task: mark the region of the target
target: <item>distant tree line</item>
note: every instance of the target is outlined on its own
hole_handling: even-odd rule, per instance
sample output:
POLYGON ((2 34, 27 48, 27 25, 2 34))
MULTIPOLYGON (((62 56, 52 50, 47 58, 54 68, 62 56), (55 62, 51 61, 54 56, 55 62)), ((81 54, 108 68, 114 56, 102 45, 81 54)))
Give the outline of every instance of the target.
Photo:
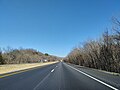
POLYGON ((90 40, 86 42, 85 43, 82 47, 77 47, 72 50, 64 60, 65 61, 70 63, 77 64, 82 66, 91 67, 89 68, 94 68, 102 70, 106 70, 107 71, 120 73, 120 20, 117 18, 113 18, 114 27, 112 29, 113 33, 111 34, 110 35, 107 29, 107 31, 103 33, 102 37, 98 40, 90 40))
POLYGON ((47 53, 44 54, 36 50, 32 49, 15 49, 8 47, 7 48, 3 48, 0 52, 0 65, 5 64, 13 64, 28 63, 35 63, 40 62, 46 60, 47 60, 47 62, 59 60, 61 58, 54 56, 50 55, 47 53))

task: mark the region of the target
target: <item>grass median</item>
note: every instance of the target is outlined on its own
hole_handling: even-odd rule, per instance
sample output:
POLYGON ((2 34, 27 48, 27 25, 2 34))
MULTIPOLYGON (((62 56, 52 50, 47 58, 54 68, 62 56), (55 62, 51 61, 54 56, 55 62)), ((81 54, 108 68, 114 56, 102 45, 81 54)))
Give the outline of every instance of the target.
POLYGON ((55 62, 51 62, 41 63, 37 63, 23 64, 14 64, 4 65, 0 65, 0 74, 3 74, 17 71, 28 69, 37 67, 51 64, 57 63, 57 61, 55 62))

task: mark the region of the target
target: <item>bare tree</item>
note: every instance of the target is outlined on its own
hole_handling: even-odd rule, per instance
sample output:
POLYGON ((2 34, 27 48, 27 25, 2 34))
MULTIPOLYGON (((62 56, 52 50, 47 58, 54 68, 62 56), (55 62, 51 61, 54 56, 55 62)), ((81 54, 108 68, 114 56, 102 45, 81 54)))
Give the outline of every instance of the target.
POLYGON ((72 63, 86 66, 92 68, 100 69, 112 72, 119 72, 120 74, 120 22, 117 18, 113 18, 113 22, 115 26, 113 29, 115 33, 111 34, 109 34, 108 30, 105 32, 103 34, 102 38, 101 38, 98 40, 92 40, 88 41, 84 44, 82 48, 81 47, 79 48, 77 47, 72 50, 68 55, 66 58, 67 62, 68 62, 72 63))

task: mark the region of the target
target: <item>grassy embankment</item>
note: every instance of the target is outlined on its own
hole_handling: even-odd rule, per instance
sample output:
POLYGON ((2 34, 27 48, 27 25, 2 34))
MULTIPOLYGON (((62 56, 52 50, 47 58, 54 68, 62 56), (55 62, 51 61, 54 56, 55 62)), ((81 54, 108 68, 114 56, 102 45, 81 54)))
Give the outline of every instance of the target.
POLYGON ((42 63, 38 63, 24 64, 12 64, 4 65, 0 65, 0 74, 5 74, 6 73, 13 72, 17 71, 22 70, 33 68, 46 65, 57 63, 57 61, 55 62, 50 62, 42 63))

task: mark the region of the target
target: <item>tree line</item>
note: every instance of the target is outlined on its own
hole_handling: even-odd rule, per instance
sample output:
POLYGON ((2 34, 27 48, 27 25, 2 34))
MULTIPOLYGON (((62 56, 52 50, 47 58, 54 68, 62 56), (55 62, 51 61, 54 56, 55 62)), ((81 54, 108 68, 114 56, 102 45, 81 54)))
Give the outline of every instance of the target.
POLYGON ((67 56, 64 60, 66 62, 67 62, 83 66, 97 69, 104 70, 112 72, 115 72, 120 73, 120 19, 118 18, 113 18, 114 27, 112 29, 113 32, 111 33, 110 34, 108 29, 107 31, 103 33, 102 37, 98 40, 90 40, 84 43, 85 44, 81 47, 75 47, 67 56))
POLYGON ((15 49, 8 47, 7 48, 3 48, 0 52, 0 65, 5 64, 15 64, 26 63, 30 63, 45 62, 43 61, 47 60, 47 62, 59 60, 61 58, 56 56, 50 55, 47 53, 44 54, 36 50, 32 49, 21 49, 23 48, 19 49, 15 49))

